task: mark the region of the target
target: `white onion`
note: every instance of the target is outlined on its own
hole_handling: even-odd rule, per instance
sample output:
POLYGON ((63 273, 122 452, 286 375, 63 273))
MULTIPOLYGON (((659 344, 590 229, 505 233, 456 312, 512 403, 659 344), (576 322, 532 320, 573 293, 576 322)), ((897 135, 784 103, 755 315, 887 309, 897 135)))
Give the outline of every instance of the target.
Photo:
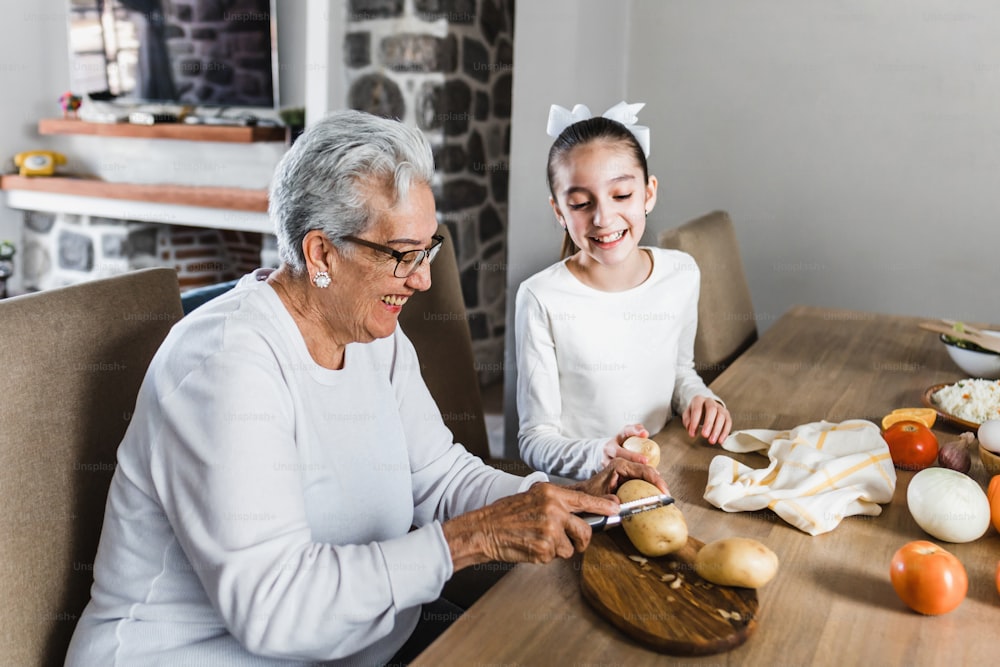
POLYGON ((923 470, 914 475, 907 490, 907 503, 912 516, 918 525, 930 535, 946 542, 959 543, 970 542, 979 538, 987 531, 990 523, 990 506, 986 495, 976 481, 964 474, 950 469, 936 467, 923 470))

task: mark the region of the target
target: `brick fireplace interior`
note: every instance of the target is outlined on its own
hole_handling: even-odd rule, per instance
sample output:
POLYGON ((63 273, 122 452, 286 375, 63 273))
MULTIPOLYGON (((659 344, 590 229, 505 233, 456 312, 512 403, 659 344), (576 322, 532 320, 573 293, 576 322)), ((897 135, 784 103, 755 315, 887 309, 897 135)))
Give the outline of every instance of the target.
POLYGON ((82 215, 28 211, 25 216, 22 262, 23 281, 26 288, 34 290, 49 289, 153 266, 167 266, 177 270, 180 287, 184 290, 234 279, 260 266, 276 266, 273 236, 254 232, 138 222, 82 215))

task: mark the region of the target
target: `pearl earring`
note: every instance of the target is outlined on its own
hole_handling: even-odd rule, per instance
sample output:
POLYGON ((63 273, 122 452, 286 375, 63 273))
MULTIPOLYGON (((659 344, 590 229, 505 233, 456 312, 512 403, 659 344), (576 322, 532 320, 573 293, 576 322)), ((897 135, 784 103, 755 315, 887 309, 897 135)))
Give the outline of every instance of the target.
POLYGON ((322 289, 329 287, 332 281, 327 271, 319 271, 313 279, 315 286, 322 289))

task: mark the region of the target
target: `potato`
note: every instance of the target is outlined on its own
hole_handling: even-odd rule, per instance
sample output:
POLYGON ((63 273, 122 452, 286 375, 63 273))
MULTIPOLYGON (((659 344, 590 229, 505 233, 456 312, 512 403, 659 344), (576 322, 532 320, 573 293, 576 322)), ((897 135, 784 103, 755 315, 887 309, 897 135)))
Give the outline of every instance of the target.
POLYGON ((647 459, 647 465, 654 467, 658 466, 660 459, 660 447, 656 442, 650 439, 637 436, 631 436, 622 445, 624 449, 644 455, 647 459))
MULTIPOLYGON (((645 511, 623 519, 622 525, 628 538, 640 553, 652 557, 662 556, 677 551, 686 545, 688 536, 686 523, 681 512, 676 505, 672 504, 667 506, 645 511)), ((658 488, 643 480, 634 479, 626 482, 620 486, 616 494, 622 503, 662 494, 658 488)))
POLYGON ((764 585, 774 577, 778 569, 779 561, 776 554, 760 542, 747 538, 734 537, 717 540, 706 545, 697 554, 694 565, 699 576, 706 580, 719 585, 758 588, 764 585))

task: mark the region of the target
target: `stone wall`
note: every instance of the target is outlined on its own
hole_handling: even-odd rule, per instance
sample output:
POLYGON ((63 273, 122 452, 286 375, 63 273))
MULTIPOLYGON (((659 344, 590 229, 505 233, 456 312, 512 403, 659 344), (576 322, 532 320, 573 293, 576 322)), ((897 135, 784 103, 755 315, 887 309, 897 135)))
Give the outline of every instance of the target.
POLYGON ((171 0, 162 3, 162 11, 146 11, 146 4, 119 0, 105 5, 105 21, 114 18, 116 41, 106 44, 101 41, 101 32, 94 30, 102 19, 95 2, 73 4, 72 11, 74 22, 70 40, 76 53, 73 58, 74 91, 93 92, 109 89, 113 94, 149 100, 176 100, 195 105, 236 105, 270 108, 274 105, 270 0, 171 0), (116 63, 107 68, 100 51, 118 47, 116 63), (146 72, 141 71, 140 62, 157 63, 146 72), (170 63, 157 60, 164 47, 170 63))
POLYGON ((156 233, 154 225, 91 216, 60 213, 56 214, 29 211, 24 213, 23 248, 17 259, 21 262, 24 288, 31 290, 55 288, 99 278, 109 277, 155 263, 156 233))
POLYGON ((440 220, 447 224, 454 240, 477 366, 482 384, 502 378, 506 298, 505 284, 508 165, 509 160, 513 26, 513 0, 349 0, 344 50, 349 106, 414 124, 426 134, 434 150, 437 173, 435 193, 440 220))
POLYGON ((81 215, 29 211, 24 214, 23 251, 16 257, 22 264, 24 289, 35 290, 49 289, 116 275, 137 269, 159 266, 174 268, 178 273, 179 286, 183 290, 238 278, 273 259, 266 251, 260 233, 146 223, 81 215))
POLYGON ((273 104, 272 62, 270 55, 270 0, 174 0, 163 5, 168 9, 166 31, 167 45, 173 57, 175 83, 179 98, 190 104, 217 104, 221 102, 270 108, 273 104))

